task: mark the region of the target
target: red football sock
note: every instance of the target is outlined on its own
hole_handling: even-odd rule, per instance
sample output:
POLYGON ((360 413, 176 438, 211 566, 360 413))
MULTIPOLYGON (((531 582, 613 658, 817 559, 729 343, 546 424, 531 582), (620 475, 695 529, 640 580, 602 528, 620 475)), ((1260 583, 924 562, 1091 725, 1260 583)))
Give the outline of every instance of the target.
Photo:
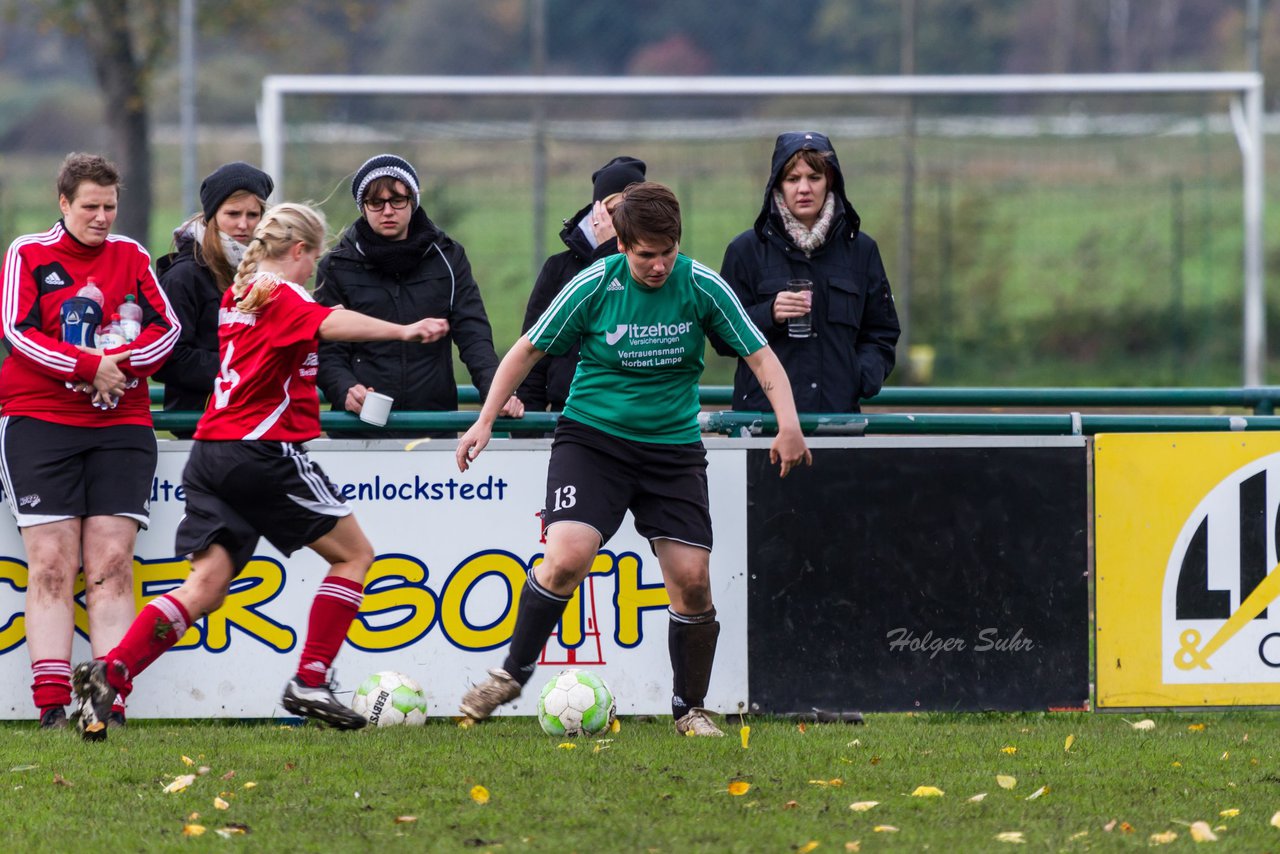
POLYGON ((190 618, 183 605, 169 594, 165 594, 148 603, 134 620, 120 644, 106 655, 108 682, 126 697, 132 688, 132 680, 162 654, 178 642, 190 625, 190 618))
POLYGON ((35 706, 41 710, 54 706, 67 706, 71 700, 71 665, 69 660, 42 659, 32 663, 33 682, 31 687, 35 706))
POLYGON ((325 683, 327 672, 337 654, 360 607, 363 597, 363 584, 338 576, 330 575, 321 584, 313 601, 309 617, 308 632, 296 677, 305 685, 314 687, 325 683))

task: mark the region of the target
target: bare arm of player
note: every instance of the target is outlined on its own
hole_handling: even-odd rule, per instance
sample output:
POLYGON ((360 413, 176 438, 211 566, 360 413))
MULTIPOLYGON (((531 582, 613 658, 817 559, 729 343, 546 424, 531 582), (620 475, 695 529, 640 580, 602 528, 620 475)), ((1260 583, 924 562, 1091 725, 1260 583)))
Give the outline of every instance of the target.
POLYGON ((780 476, 785 478, 790 470, 801 463, 812 466, 812 457, 802 433, 789 382, 784 369, 770 347, 766 346, 744 359, 761 385, 775 413, 779 427, 770 449, 771 462, 780 464, 780 476))
POLYGON ((322 340, 356 342, 385 340, 429 343, 444 337, 449 331, 449 322, 440 318, 425 318, 412 324, 402 325, 375 318, 347 309, 335 309, 322 322, 319 328, 319 336, 322 340))
POLYGON ((487 445, 491 437, 493 422, 533 367, 543 357, 544 352, 534 348, 526 337, 521 336, 503 358, 495 374, 487 397, 476 421, 460 439, 455 455, 459 470, 464 473, 487 445))

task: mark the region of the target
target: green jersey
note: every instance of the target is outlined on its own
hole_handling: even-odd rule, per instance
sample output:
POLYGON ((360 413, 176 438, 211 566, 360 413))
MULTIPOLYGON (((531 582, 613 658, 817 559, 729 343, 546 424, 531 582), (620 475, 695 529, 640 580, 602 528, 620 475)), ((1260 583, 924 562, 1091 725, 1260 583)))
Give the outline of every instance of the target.
POLYGON ((715 272, 685 256, 678 254, 667 282, 657 289, 638 283, 631 276, 627 256, 618 253, 593 263, 568 283, 526 335, 535 348, 555 356, 564 353, 580 341, 580 358, 563 414, 609 434, 636 441, 675 444, 700 440, 698 386, 704 366, 705 335, 711 329, 742 357, 764 348, 766 340, 752 322, 731 289, 715 272))

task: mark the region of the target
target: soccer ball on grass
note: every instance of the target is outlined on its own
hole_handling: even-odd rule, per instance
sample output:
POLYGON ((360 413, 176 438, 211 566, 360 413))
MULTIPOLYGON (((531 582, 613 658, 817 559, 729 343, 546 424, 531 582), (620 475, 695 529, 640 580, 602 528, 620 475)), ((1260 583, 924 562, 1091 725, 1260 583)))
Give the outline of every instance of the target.
POLYGON ((419 683, 404 674, 388 671, 373 673, 356 689, 351 705, 352 709, 366 718, 372 726, 424 725, 427 715, 427 705, 425 695, 419 683))
POLYGON ((604 681, 591 672, 575 669, 570 669, 561 672, 544 686, 538 701, 538 720, 545 733, 556 736, 596 735, 608 729, 615 718, 615 699, 604 681))

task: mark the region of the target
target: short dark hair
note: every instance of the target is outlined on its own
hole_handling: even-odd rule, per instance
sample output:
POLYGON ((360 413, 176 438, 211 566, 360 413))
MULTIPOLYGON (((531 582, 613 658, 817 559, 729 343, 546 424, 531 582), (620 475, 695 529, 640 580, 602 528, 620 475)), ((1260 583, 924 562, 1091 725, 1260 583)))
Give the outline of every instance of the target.
POLYGON ((629 248, 641 241, 668 239, 675 243, 679 243, 682 233, 680 206, 675 194, 667 186, 654 182, 642 182, 630 186, 624 191, 622 201, 611 215, 619 244, 629 248))
POLYGON ((67 155, 59 170, 57 178, 57 189, 60 197, 64 197, 69 201, 74 201, 76 193, 81 183, 89 181, 104 187, 121 187, 119 171, 115 164, 100 155, 72 152, 67 155))
POLYGON ((803 160, 809 166, 816 171, 821 172, 830 182, 833 178, 835 169, 830 162, 835 153, 831 151, 820 151, 815 149, 807 148, 798 151, 788 159, 778 174, 778 183, 803 160))

